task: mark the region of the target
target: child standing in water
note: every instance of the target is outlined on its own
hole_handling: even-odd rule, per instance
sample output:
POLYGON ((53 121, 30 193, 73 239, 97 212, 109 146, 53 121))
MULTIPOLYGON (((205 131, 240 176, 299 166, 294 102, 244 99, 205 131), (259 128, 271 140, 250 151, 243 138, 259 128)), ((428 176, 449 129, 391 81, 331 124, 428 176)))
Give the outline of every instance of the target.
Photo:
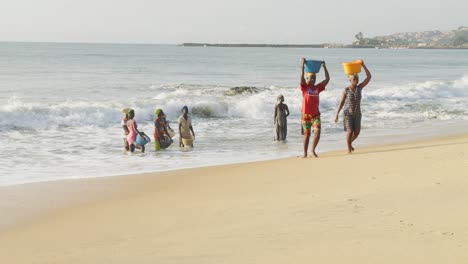
POLYGON ((274 140, 277 141, 285 141, 287 136, 287 117, 290 113, 287 105, 283 103, 284 101, 284 97, 282 94, 277 97, 278 104, 275 107, 274 119, 275 131, 275 135, 274 140))

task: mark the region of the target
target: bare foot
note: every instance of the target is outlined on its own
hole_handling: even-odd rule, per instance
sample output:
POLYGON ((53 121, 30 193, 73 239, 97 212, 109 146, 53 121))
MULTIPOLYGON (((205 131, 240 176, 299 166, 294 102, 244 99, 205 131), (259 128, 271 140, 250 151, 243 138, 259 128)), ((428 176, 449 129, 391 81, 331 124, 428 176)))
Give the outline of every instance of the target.
POLYGON ((313 154, 315 158, 318 158, 318 156, 315 152, 314 150, 313 154))
POLYGON ((351 151, 354 151, 355 150, 353 146, 351 146, 351 151))
POLYGON ((304 155, 299 157, 303 159, 308 158, 307 154, 304 155))

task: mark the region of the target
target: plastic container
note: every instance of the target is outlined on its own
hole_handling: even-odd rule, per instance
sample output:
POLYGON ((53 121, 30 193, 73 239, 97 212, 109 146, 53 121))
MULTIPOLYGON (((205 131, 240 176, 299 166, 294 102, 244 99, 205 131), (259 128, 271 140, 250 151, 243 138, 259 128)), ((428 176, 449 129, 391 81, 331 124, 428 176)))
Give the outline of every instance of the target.
POLYGON ((175 133, 173 129, 168 128, 167 130, 171 139, 172 138, 175 136, 175 133))
POLYGON ((193 145, 193 143, 194 139, 192 138, 188 139, 186 138, 182 138, 182 142, 185 147, 192 147, 193 145))
POLYGON ((150 142, 152 140, 145 134, 144 133, 142 137, 140 134, 138 134, 135 141, 136 143, 137 144, 143 146, 150 142))
POLYGON ((351 62, 347 62, 343 63, 343 66, 345 74, 349 75, 362 72, 361 71, 362 61, 358 60, 351 62))
POLYGON ((173 142, 173 141, 169 136, 165 135, 164 135, 162 139, 160 139, 160 148, 163 149, 168 148, 173 142))
POLYGON ((305 63, 305 69, 304 67, 305 72, 319 73, 322 63, 322 61, 312 60, 306 60, 305 63))

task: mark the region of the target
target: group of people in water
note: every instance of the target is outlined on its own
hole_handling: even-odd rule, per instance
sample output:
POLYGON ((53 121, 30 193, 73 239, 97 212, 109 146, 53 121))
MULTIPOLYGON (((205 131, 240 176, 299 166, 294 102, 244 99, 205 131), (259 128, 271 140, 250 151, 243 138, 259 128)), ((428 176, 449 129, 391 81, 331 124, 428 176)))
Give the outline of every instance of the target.
MULTIPOLYGON (((145 151, 145 145, 152 140, 144 133, 139 131, 137 124, 134 119, 135 115, 135 110, 128 108, 121 110, 124 115, 121 124, 124 131, 124 146, 126 151, 134 152, 136 148, 140 149, 143 154, 145 151)), ((157 108, 154 112, 155 116, 154 125, 154 141, 155 151, 167 148, 173 143, 172 139, 175 135, 174 131, 170 126, 165 114, 161 108, 157 108)), ((195 138, 195 133, 192 126, 192 122, 189 113, 188 107, 184 106, 181 111, 181 114, 178 120, 179 142, 179 147, 193 147, 193 141, 195 138)))
MULTIPOLYGON (((326 86, 330 80, 330 76, 324 60, 322 64, 325 74, 325 79, 316 85, 316 73, 310 72, 305 72, 305 58, 301 58, 301 65, 300 88, 301 89, 303 98, 302 106, 301 129, 304 136, 304 152, 303 157, 308 157, 308 148, 311 134, 313 130, 314 136, 311 151, 314 157, 318 157, 315 151, 320 139, 321 131, 321 123, 319 107, 319 94, 324 91, 326 86)), ((339 121, 339 114, 344 106, 343 122, 344 128, 347 134, 346 137, 348 152, 350 155, 354 150, 353 143, 360 134, 361 126, 361 110, 360 105, 362 94, 362 89, 367 86, 371 78, 371 73, 361 59, 361 64, 366 74, 366 78, 363 82, 359 83, 359 76, 357 73, 348 75, 348 79, 350 83, 343 91, 336 115, 335 122, 339 121)), ((274 114, 275 136, 275 141, 282 141, 286 140, 287 132, 287 117, 289 114, 288 106, 284 102, 284 96, 280 94, 277 98, 278 102, 275 108, 274 114)))
MULTIPOLYGON (((316 85, 316 73, 312 72, 305 72, 305 66, 306 60, 302 57, 301 65, 300 88, 303 96, 302 105, 301 129, 304 136, 303 151, 304 149, 304 158, 308 157, 308 148, 312 130, 314 135, 311 150, 313 157, 319 157, 315 151, 320 139, 321 131, 321 123, 319 107, 319 96, 325 89, 330 80, 330 76, 325 61, 321 62, 325 73, 325 79, 316 85)), ((338 122, 340 111, 344 108, 343 121, 348 151, 351 154, 354 150, 352 143, 356 140, 360 133, 361 127, 361 111, 360 104, 362 95, 362 91, 367 85, 371 78, 371 73, 361 59, 361 64, 366 74, 366 79, 359 84, 359 76, 357 73, 348 75, 348 79, 350 83, 343 91, 334 122, 338 122)), ((138 130, 138 127, 134 119, 136 112, 132 109, 126 108, 122 110, 124 117, 121 123, 125 135, 124 142, 125 149, 132 152, 137 148, 145 153, 145 144, 151 141, 148 136, 138 130)), ((155 110, 154 131, 154 145, 156 151, 167 148, 173 143, 172 139, 175 135, 174 130, 170 127, 165 114, 162 109, 158 108, 155 110)), ((285 141, 287 136, 287 118, 290 113, 288 106, 284 102, 284 96, 280 94, 277 98, 278 103, 276 104, 274 114, 274 141, 285 141)), ((179 143, 179 147, 193 147, 193 142, 195 135, 192 125, 191 117, 188 115, 189 111, 187 106, 184 106, 178 119, 179 143)))

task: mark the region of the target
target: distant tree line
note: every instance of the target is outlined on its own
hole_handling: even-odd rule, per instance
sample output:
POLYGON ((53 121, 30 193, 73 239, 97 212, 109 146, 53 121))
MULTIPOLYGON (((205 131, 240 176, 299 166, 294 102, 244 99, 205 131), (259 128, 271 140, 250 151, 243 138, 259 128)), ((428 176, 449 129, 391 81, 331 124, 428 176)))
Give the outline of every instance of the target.
POLYGON ((459 29, 455 34, 455 35, 452 40, 454 45, 461 45, 468 44, 468 30, 460 30, 460 27, 459 29))

